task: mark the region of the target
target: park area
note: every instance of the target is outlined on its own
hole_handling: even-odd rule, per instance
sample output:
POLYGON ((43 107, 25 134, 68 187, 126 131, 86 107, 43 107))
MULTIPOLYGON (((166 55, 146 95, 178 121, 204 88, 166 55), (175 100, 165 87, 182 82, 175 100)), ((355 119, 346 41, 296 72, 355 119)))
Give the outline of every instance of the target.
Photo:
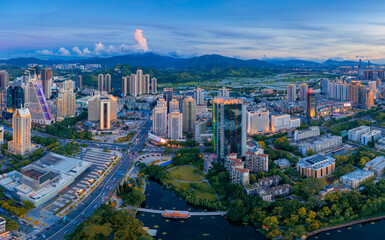
POLYGON ((217 198, 214 191, 202 176, 194 172, 194 167, 187 165, 178 166, 168 169, 167 171, 169 174, 170 178, 166 180, 167 183, 172 185, 178 192, 192 193, 195 198, 201 199, 212 200, 216 200, 217 198))

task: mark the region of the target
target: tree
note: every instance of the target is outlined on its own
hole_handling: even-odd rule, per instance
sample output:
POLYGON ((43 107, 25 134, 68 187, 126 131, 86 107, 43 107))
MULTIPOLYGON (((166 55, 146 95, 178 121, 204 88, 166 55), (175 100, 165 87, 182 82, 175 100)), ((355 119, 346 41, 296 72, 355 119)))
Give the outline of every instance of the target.
POLYGON ((281 231, 278 229, 274 229, 270 231, 266 236, 271 239, 276 238, 282 235, 282 231, 281 231))
POLYGON ((306 152, 306 156, 311 156, 316 154, 312 148, 308 149, 306 152))
POLYGON ((263 223, 267 228, 272 229, 276 228, 278 226, 279 222, 277 218, 278 217, 273 216, 270 216, 266 217, 263 221, 263 223))
POLYGON ((250 174, 249 178, 250 184, 256 183, 257 181, 257 179, 254 174, 250 174))

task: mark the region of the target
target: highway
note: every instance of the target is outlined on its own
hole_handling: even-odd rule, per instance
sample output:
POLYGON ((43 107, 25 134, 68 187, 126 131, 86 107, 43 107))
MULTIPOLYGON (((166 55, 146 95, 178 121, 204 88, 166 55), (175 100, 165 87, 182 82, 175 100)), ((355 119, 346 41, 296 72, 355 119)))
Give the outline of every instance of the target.
POLYGON ((86 199, 74 209, 68 213, 64 221, 62 220, 49 228, 37 234, 35 239, 64 239, 65 235, 72 233, 75 229, 77 225, 81 223, 82 219, 87 219, 101 204, 105 203, 110 194, 118 185, 120 181, 124 176, 124 175, 131 165, 134 159, 133 153, 139 152, 143 147, 144 142, 147 138, 149 129, 151 125, 151 121, 147 120, 137 137, 133 142, 132 146, 132 151, 125 153, 120 161, 110 173, 86 199))

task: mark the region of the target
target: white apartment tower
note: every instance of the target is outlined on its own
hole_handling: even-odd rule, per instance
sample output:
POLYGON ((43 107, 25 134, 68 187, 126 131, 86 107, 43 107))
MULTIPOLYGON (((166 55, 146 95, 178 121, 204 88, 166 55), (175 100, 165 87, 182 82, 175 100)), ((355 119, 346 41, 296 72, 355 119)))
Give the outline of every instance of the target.
POLYGON ((157 92, 157 80, 156 78, 152 78, 151 81, 151 92, 152 94, 156 94, 157 92))
POLYGON ((153 110, 153 132, 156 134, 166 134, 167 132, 167 106, 166 102, 162 99, 161 100, 157 102, 157 104, 153 110))
POLYGON ((106 74, 105 77, 105 91, 109 93, 111 93, 112 89, 111 82, 111 76, 110 74, 106 74))
POLYGON ((287 87, 287 100, 290 102, 295 102, 296 100, 296 86, 293 84, 289 84, 287 87))
POLYGON ((183 132, 192 133, 196 132, 195 131, 196 111, 196 100, 190 97, 188 97, 183 100, 183 108, 182 106, 183 112, 183 132))
POLYGON ((204 89, 197 87, 199 88, 194 89, 194 98, 196 102, 196 105, 204 105, 204 89))
POLYGON ((172 140, 182 139, 183 137, 183 119, 182 114, 178 111, 172 111, 174 112, 170 112, 168 116, 168 138, 172 140))
POLYGON ((98 91, 101 92, 104 90, 104 76, 103 74, 99 74, 98 77, 98 91))
POLYGON ((250 135, 254 135, 261 132, 264 133, 268 132, 270 130, 269 121, 269 111, 255 111, 253 112, 247 112, 247 133, 250 135))
POLYGON ((63 81, 63 85, 61 89, 59 90, 57 102, 57 121, 61 121, 65 118, 67 117, 71 117, 75 115, 75 100, 74 87, 74 83, 72 80, 68 80, 64 82, 63 81))
POLYGON ((300 99, 301 101, 305 101, 307 99, 308 85, 307 83, 302 83, 300 86, 300 99))

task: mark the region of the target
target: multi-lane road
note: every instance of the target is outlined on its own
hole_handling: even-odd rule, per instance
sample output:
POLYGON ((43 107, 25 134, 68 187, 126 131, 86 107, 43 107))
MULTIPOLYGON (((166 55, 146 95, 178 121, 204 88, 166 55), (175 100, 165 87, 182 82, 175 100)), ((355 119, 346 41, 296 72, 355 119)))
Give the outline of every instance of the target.
POLYGON ((116 166, 89 196, 66 216, 64 221, 62 220, 49 228, 36 235, 36 239, 64 239, 64 236, 73 232, 78 224, 83 220, 88 218, 93 212, 96 209, 102 204, 106 202, 107 198, 110 194, 117 186, 132 163, 134 159, 133 155, 141 150, 147 137, 151 122, 149 119, 144 125, 137 137, 133 142, 131 146, 131 151, 125 153, 122 158, 116 166))

